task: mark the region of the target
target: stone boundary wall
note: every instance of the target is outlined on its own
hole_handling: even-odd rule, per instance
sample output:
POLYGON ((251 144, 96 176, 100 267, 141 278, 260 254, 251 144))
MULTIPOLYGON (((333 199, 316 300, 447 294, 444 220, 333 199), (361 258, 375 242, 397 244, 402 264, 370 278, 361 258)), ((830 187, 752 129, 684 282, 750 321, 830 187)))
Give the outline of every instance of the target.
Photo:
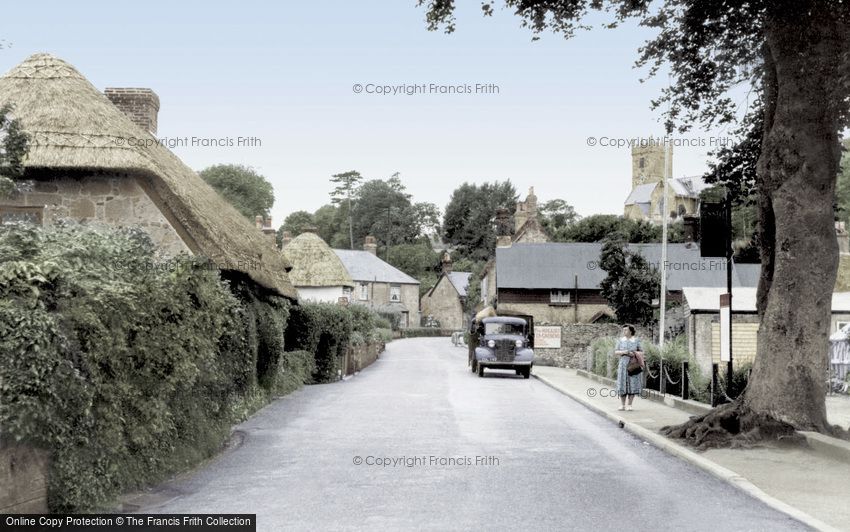
POLYGON ((49 456, 46 451, 26 445, 4 441, 0 441, 0 497, 0 514, 27 513, 47 513, 47 479, 49 464, 49 456))
POLYGON ((382 342, 372 342, 361 345, 348 347, 345 357, 344 366, 346 375, 352 375, 370 365, 378 359, 380 354, 385 350, 385 344, 382 342))
MULTIPOLYGON (((615 338, 620 337, 621 325, 612 323, 601 324, 587 323, 561 324, 561 347, 557 349, 546 349, 535 347, 535 364, 543 366, 550 366, 586 369, 590 343, 598 338, 603 337, 615 338)), ((649 330, 637 327, 637 335, 643 341, 653 341, 649 330)), ((557 324, 535 323, 535 326, 557 326, 557 324)))

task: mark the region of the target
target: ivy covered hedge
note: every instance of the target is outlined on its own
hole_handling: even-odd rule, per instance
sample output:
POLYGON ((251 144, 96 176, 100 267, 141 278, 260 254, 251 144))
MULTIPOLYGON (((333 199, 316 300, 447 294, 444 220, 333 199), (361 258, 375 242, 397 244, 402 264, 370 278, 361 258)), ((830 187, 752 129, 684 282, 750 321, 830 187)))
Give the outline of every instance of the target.
POLYGON ((274 391, 296 389, 312 362, 307 354, 283 354, 283 341, 289 310, 287 300, 259 291, 243 279, 222 280, 217 269, 198 259, 184 256, 168 262, 158 261, 152 243, 142 231, 73 227, 45 229, 22 225, 0 225, 0 432, 50 450, 52 456, 48 496, 51 511, 83 511, 99 508, 121 493, 165 478, 214 454, 228 435, 232 423, 249 412, 246 400, 258 407, 274 391))
POLYGON ((285 344, 287 349, 311 352, 314 356, 315 365, 310 382, 317 383, 331 382, 338 380, 341 367, 341 361, 350 343, 356 314, 358 320, 363 320, 355 306, 345 307, 329 303, 307 303, 292 307, 290 317, 290 325, 287 329, 285 344))

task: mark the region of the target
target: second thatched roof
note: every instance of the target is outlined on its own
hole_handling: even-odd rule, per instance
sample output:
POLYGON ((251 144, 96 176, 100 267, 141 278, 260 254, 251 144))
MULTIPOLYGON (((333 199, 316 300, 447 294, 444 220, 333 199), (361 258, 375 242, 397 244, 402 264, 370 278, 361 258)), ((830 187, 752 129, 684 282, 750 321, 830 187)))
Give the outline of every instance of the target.
POLYGON ((126 174, 139 178, 156 198, 160 208, 192 252, 209 258, 222 269, 242 272, 263 287, 294 299, 297 295, 287 276, 288 264, 270 241, 193 171, 151 135, 135 124, 71 65, 49 54, 34 54, 0 78, 0 102, 14 104, 14 116, 20 120, 25 131, 31 135, 31 147, 25 166, 27 171, 106 171, 126 174))
POLYGON ((285 257, 293 267, 289 274, 290 280, 295 287, 328 287, 335 286, 354 287, 354 283, 341 260, 331 248, 316 234, 312 232, 304 232, 285 246, 283 252, 285 257))

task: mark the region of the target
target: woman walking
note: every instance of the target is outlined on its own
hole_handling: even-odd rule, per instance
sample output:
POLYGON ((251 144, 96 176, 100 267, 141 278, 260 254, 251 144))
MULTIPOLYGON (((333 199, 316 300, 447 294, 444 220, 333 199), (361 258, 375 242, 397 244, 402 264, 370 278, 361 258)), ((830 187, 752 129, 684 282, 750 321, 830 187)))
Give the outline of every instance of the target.
POLYGON ((640 372, 629 376, 628 367, 630 362, 638 361, 643 366, 643 354, 640 341, 635 335, 635 327, 627 324, 623 326, 622 337, 618 339, 615 349, 614 354, 619 357, 617 373, 617 389, 621 404, 618 410, 632 411, 632 405, 635 395, 641 394, 642 386, 642 376, 640 372))

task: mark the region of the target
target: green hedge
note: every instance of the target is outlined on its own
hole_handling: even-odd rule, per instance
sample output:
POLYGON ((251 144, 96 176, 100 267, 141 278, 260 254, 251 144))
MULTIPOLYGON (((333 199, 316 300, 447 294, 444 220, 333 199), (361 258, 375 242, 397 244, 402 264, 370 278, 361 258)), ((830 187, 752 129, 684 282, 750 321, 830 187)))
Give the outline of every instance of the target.
POLYGON ((287 359, 279 359, 288 310, 286 301, 254 291, 249 285, 222 281, 216 268, 187 255, 166 263, 157 261, 154 247, 143 231, 71 226, 48 229, 19 225, 0 226, 0 375, 0 432, 50 450, 52 457, 49 478, 49 506, 51 511, 85 511, 104 506, 119 493, 161 480, 216 453, 227 436, 235 414, 250 401, 256 407, 266 394, 257 382, 272 390, 278 375, 287 375, 286 389, 298 381, 297 371, 287 374, 287 359))

